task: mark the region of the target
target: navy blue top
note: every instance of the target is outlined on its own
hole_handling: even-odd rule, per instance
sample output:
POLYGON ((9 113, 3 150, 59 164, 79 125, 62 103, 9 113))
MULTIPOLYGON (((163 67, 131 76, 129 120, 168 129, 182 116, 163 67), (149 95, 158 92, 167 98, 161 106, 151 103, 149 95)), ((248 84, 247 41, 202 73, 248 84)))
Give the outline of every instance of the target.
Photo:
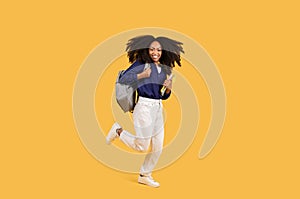
POLYGON ((160 91, 163 86, 163 84, 167 77, 167 75, 163 69, 162 69, 160 73, 159 74, 157 68, 154 63, 150 63, 151 68, 151 72, 150 77, 146 78, 143 78, 139 80, 137 78, 137 74, 142 73, 146 65, 136 61, 125 71, 121 77, 120 76, 119 82, 124 84, 128 84, 132 85, 137 84, 137 89, 138 95, 144 97, 154 99, 160 99, 164 100, 169 98, 171 92, 167 94, 166 92, 162 96, 160 91))

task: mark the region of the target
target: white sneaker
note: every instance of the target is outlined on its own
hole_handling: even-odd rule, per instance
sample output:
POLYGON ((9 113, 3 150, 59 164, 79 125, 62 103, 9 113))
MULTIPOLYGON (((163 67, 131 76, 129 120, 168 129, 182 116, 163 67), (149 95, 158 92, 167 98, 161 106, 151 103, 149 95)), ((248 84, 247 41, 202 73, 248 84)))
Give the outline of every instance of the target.
POLYGON ((118 123, 114 123, 109 132, 107 136, 106 137, 106 143, 109 144, 118 137, 119 137, 118 132, 117 134, 117 129, 121 128, 121 127, 118 123))
POLYGON ((159 187, 160 185, 158 182, 154 181, 154 179, 150 176, 139 176, 138 181, 139 183, 147 185, 153 187, 159 187))

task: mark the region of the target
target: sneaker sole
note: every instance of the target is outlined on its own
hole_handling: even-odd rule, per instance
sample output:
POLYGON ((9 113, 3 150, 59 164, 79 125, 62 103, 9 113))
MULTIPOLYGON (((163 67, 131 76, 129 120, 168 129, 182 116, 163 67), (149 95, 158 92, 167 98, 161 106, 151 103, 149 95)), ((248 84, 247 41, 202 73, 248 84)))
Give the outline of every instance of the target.
POLYGON ((156 188, 160 187, 160 185, 155 186, 151 185, 148 184, 140 181, 137 182, 140 184, 145 185, 156 188))

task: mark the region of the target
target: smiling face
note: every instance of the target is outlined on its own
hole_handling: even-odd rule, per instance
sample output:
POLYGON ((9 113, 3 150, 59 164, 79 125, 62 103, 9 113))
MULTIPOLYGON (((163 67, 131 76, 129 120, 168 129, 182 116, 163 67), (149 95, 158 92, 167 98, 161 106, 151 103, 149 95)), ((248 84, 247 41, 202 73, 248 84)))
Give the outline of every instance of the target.
POLYGON ((149 54, 154 63, 158 63, 162 53, 162 48, 159 42, 157 41, 153 41, 150 45, 149 50, 149 54))

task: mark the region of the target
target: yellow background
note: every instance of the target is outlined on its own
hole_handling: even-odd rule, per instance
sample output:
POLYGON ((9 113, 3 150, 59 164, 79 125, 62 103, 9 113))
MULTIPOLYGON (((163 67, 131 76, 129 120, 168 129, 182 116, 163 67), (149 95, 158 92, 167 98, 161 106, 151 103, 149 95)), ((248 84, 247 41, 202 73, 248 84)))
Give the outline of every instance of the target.
POLYGON ((87 1, 80 3, 72 1, 16 1, 8 3, 1 3, 0 11, 1 29, 0 45, 1 51, 1 76, 0 80, 1 102, 0 147, 1 151, 0 198, 103 198, 109 196, 115 198, 184 198, 299 198, 299 108, 299 27, 299 5, 294 1, 288 1, 203 1, 103 1, 87 1), (72 115, 72 93, 74 81, 81 64, 93 48, 110 36, 126 30, 151 26, 173 29, 191 37, 206 49, 218 67, 225 85, 227 97, 227 115, 221 138, 212 152, 203 161, 197 158, 204 134, 202 129, 191 146, 181 158, 170 166, 154 173, 154 177, 161 183, 161 188, 155 189, 136 184, 136 175, 115 171, 102 165, 87 152, 81 143, 75 128, 72 115))

